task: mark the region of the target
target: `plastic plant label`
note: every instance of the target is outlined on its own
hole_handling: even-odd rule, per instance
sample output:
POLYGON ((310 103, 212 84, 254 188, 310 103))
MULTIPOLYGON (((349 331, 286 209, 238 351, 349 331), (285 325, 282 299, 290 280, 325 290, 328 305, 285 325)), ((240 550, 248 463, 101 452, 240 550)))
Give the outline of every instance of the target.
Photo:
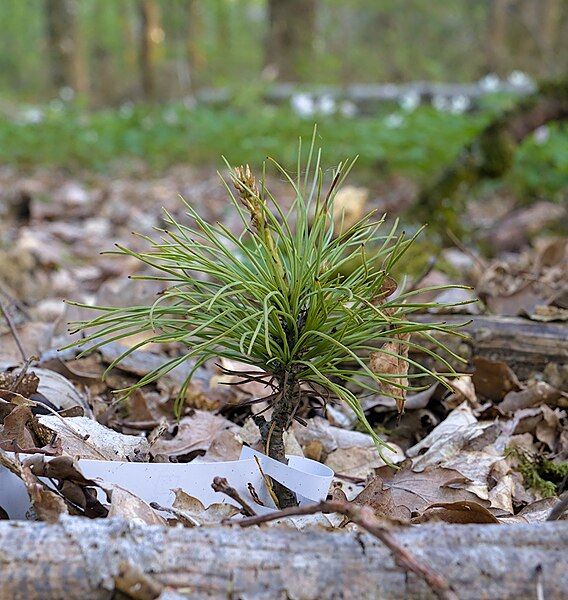
MULTIPOLYGON (((215 503, 237 504, 231 499, 211 488, 214 477, 224 477, 254 509, 259 515, 276 510, 265 483, 265 476, 272 477, 295 492, 300 504, 318 502, 326 498, 334 472, 328 467, 310 459, 297 456, 289 456, 287 466, 247 447, 243 447, 239 461, 204 463, 142 463, 111 461, 79 460, 78 465, 84 476, 90 479, 99 479, 108 484, 116 484, 130 491, 147 502, 156 502, 163 506, 170 507, 174 499, 173 489, 179 488, 198 499, 206 506, 215 503), (251 486, 264 505, 257 504, 250 492, 251 486)), ((0 466, 0 505, 8 514, 11 519, 24 520, 31 506, 24 483, 6 468, 0 466)))

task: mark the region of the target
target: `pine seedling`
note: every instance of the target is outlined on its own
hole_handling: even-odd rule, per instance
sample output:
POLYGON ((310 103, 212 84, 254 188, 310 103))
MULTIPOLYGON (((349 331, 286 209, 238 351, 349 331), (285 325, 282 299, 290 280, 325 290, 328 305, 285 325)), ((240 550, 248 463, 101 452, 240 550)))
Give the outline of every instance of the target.
MULTIPOLYGON (((225 182, 229 196, 242 221, 242 232, 237 236, 221 223, 207 223, 192 206, 186 204, 188 221, 182 223, 166 212, 166 226, 157 240, 146 238, 149 249, 140 253, 118 245, 118 253, 133 256, 157 272, 137 278, 165 281, 168 287, 152 305, 123 308, 97 307, 101 315, 77 326, 86 333, 89 350, 128 336, 145 334, 144 341, 128 349, 109 366, 110 370, 143 343, 182 343, 188 351, 141 378, 129 391, 157 380, 185 361, 192 361, 193 368, 180 393, 177 406, 180 414, 191 375, 209 359, 220 357, 260 368, 269 393, 264 399, 272 408, 272 417, 255 416, 267 456, 285 463, 284 436, 306 398, 343 402, 354 411, 381 453, 386 445, 367 420, 357 395, 380 392, 395 398, 401 411, 407 389, 419 389, 432 379, 444 382, 454 372, 444 353, 450 352, 432 332, 456 333, 443 323, 414 323, 412 313, 433 306, 411 301, 423 289, 393 294, 397 286, 392 274, 414 239, 397 233, 395 225, 383 234, 384 220, 370 213, 345 231, 334 209, 334 199, 354 162, 342 163, 333 172, 329 185, 325 185, 320 152, 315 150, 313 139, 303 176, 299 157, 297 177, 293 179, 276 161, 268 160, 290 184, 296 199, 286 213, 267 188, 264 174, 258 182, 248 166, 230 170, 230 182, 225 182), (435 372, 411 358, 416 350, 435 358, 445 372, 435 372), (356 264, 346 275, 344 266, 356 264)), ((295 503, 295 496, 275 480, 272 487, 281 508, 295 503)), ((244 381, 250 373, 241 373, 244 381)))

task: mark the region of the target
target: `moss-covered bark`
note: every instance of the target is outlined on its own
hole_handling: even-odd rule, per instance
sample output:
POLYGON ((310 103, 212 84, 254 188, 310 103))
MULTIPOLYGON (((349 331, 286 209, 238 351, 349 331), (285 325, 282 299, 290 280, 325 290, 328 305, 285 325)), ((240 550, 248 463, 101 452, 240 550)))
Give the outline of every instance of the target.
POLYGON ((469 144, 465 147, 452 164, 447 167, 435 181, 420 194, 418 205, 421 213, 428 221, 441 224, 456 230, 461 204, 458 199, 460 190, 471 187, 483 179, 488 178, 495 179, 504 176, 512 166, 516 149, 529 134, 549 122, 568 118, 568 79, 557 82, 545 82, 540 85, 538 91, 526 97, 515 106, 498 117, 484 128, 482 132, 469 144))

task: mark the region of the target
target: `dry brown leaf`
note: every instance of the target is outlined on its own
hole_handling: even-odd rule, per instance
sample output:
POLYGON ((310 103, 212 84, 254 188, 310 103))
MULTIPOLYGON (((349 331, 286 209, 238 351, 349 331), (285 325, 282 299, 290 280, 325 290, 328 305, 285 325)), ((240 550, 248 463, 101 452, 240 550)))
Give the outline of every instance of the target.
POLYGON ((117 485, 112 485, 111 502, 108 517, 120 517, 134 523, 152 525, 167 525, 167 521, 161 516, 146 502, 131 492, 117 485))
POLYGON ((383 449, 384 459, 379 455, 375 446, 363 447, 356 447, 339 448, 330 453, 327 457, 324 464, 331 468, 338 476, 345 476, 365 479, 368 475, 372 474, 375 469, 385 465, 387 460, 393 464, 401 462, 404 458, 404 453, 396 444, 388 443, 393 450, 383 449))
POLYGON ((68 503, 68 509, 71 514, 78 514, 91 518, 105 517, 108 513, 107 509, 99 500, 97 494, 97 488, 101 488, 108 500, 111 488, 102 483, 85 478, 75 460, 68 456, 60 456, 48 459, 41 455, 35 455, 24 460, 23 464, 30 469, 34 476, 48 479, 52 481, 57 481, 57 489, 68 503))
POLYGON ((16 370, 6 371, 0 374, 0 397, 5 397, 3 393, 4 390, 17 393, 27 398, 36 393, 38 389, 39 379, 34 372, 29 372, 22 374, 20 369, 14 369, 16 370))
POLYGON ((461 524, 484 524, 499 523, 500 521, 485 507, 476 502, 468 501, 459 501, 455 502, 443 502, 435 503, 427 507, 421 515, 412 520, 412 524, 417 524, 432 521, 443 521, 448 523, 461 524))
POLYGON ((499 405, 499 409, 505 414, 512 414, 520 410, 534 406, 544 404, 555 405, 562 395, 560 391, 543 381, 537 381, 528 387, 520 391, 510 391, 499 405))
POLYGON ((168 440, 165 435, 158 439, 152 449, 152 455, 161 454, 167 456, 182 456, 198 451, 206 451, 210 446, 214 438, 222 431, 236 427, 233 423, 221 416, 215 415, 207 411, 195 410, 192 416, 185 417, 169 428, 176 434, 168 440))
POLYGON ((472 378, 477 394, 494 401, 499 401, 503 399, 508 392, 520 390, 521 386, 516 376, 506 363, 499 361, 494 361, 480 356, 474 358, 475 371, 472 378))
POLYGON ((407 343, 410 339, 410 333, 404 334, 397 334, 395 340, 387 342, 376 352, 372 352, 370 356, 370 368, 376 375, 383 376, 395 375, 396 377, 388 377, 380 383, 381 390, 385 395, 393 397, 396 401, 398 411, 402 412, 406 395, 405 387, 409 386, 407 377, 409 365, 406 359, 408 358, 408 345, 407 343), (398 384, 404 387, 397 387, 398 384))
POLYGON ((56 493, 46 488, 32 472, 29 466, 23 464, 21 471, 21 477, 29 494, 30 500, 38 519, 50 523, 54 523, 58 521, 60 516, 69 512, 65 501, 56 493))
POLYGON ((516 483, 513 474, 507 474, 499 479, 497 483, 489 492, 490 507, 504 512, 510 514, 514 513, 513 499, 516 483))
POLYGON ((85 398, 69 380, 62 375, 48 369, 38 368, 33 371, 39 378, 39 383, 37 391, 41 394, 50 402, 59 409, 66 409, 78 406, 82 407, 90 415, 90 408, 85 398))
MULTIPOLYGON (((32 356, 41 356, 43 352, 50 348, 54 327, 51 323, 29 322, 17 327, 17 331, 18 337, 28 358, 32 356)), ((0 335, 0 360, 3 362, 17 362, 22 360, 22 356, 11 332, 9 331, 0 335)))
POLYGON ((214 437, 208 449, 205 454, 200 460, 204 462, 213 462, 238 460, 241 453, 242 445, 234 431, 226 430, 222 430, 214 437))
MULTIPOLYGON (((534 501, 523 508, 518 514, 499 518, 500 522, 505 523, 540 523, 545 522, 552 508, 558 503, 558 497, 551 497, 534 501)), ((564 520, 568 519, 568 514, 565 513, 562 518, 564 520)))
POLYGON ((34 418, 30 409, 28 406, 16 406, 4 419, 3 425, 0 425, 0 446, 5 450, 13 451, 15 449, 13 444, 15 444, 21 449, 36 447, 36 441, 30 428, 30 424, 34 418))
POLYGON ((62 443, 63 452, 73 457, 77 456, 97 460, 106 460, 125 461, 134 460, 143 461, 147 459, 149 452, 149 445, 145 438, 138 436, 124 435, 106 427, 93 420, 83 417, 64 418, 53 415, 47 415, 38 417, 39 424, 45 429, 44 443, 48 443, 55 432, 62 443))
POLYGON ((419 513, 428 506, 438 502, 479 501, 475 495, 463 489, 458 489, 454 486, 467 484, 469 480, 457 471, 440 467, 430 468, 419 473, 412 471, 410 461, 406 461, 401 468, 397 470, 391 467, 381 467, 375 471, 376 476, 354 500, 357 504, 371 506, 377 515, 404 521, 408 521, 414 513, 419 513))
POLYGON ((450 397, 445 399, 444 403, 447 407, 452 409, 466 401, 473 407, 479 407, 479 403, 477 400, 476 391, 471 376, 467 375, 462 376, 447 380, 447 384, 452 388, 453 393, 450 397))
POLYGON ((237 507, 227 503, 214 503, 207 507, 198 499, 188 494, 180 488, 173 489, 175 495, 175 499, 172 505, 174 509, 182 514, 196 525, 212 525, 219 524, 224 520, 229 518, 241 512, 237 507))

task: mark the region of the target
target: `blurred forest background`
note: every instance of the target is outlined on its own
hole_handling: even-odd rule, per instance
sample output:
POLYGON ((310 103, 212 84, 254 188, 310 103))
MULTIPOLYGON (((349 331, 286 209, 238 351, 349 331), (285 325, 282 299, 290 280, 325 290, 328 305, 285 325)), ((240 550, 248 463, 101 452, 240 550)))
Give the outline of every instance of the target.
MULTIPOLYGON (((74 0, 3 0, 0 4, 0 162, 23 169, 44 165, 101 171, 145 168, 158 173, 176 164, 220 164, 221 154, 231 161, 258 164, 269 154, 293 166, 298 136, 308 137, 316 121, 326 150, 326 164, 334 164, 347 156, 360 155, 359 177, 366 183, 401 176, 422 187, 429 185, 490 123, 536 90, 542 81, 565 82, 568 72, 568 3, 564 0, 398 0, 74 0)), ((568 137, 558 118, 548 118, 518 139, 512 163, 481 185, 511 189, 518 199, 564 198, 568 177, 568 137)))

